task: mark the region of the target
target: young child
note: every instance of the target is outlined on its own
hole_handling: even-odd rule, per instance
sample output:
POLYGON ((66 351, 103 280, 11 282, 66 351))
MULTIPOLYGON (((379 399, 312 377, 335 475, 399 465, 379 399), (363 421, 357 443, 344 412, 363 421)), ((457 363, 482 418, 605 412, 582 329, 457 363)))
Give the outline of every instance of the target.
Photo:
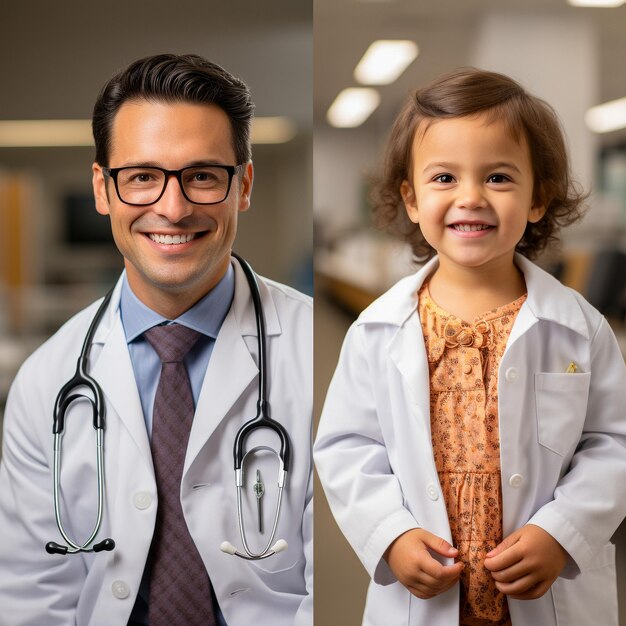
POLYGON ((376 212, 380 222, 407 236, 418 259, 433 257, 418 273, 400 281, 363 312, 348 332, 324 407, 315 447, 317 468, 335 518, 372 578, 363 623, 369 626, 597 626, 618 626, 614 549, 609 540, 626 514, 626 368, 607 321, 577 293, 567 288, 528 260, 553 240, 559 227, 579 219, 583 197, 571 183, 563 135, 553 109, 504 75, 460 68, 410 95, 390 134, 384 175, 378 187, 376 212))

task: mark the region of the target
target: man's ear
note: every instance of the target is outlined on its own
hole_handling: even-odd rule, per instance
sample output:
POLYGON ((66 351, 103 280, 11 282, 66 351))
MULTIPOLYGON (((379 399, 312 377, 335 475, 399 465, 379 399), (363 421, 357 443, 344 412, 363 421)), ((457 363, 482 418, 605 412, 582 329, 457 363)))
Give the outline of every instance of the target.
POLYGON ((254 170, 252 161, 250 161, 244 165, 244 170, 239 183, 238 211, 246 211, 250 207, 252 187, 253 187, 254 170))
POLYGON ((106 179, 102 171, 102 167, 97 163, 94 162, 92 166, 92 184, 96 208, 97 212, 103 215, 109 215, 109 201, 106 183, 106 179))
POLYGON ((417 203, 416 202, 416 197, 414 189, 410 181, 404 180, 401 185, 400 189, 400 193, 406 209, 409 219, 415 224, 419 223, 417 203))

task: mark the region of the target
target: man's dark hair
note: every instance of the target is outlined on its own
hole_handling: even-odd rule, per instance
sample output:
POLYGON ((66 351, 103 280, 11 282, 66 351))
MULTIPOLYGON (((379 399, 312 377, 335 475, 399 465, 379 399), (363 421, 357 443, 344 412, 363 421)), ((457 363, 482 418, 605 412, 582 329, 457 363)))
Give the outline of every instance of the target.
POLYGON ((250 92, 246 84, 217 65, 197 55, 163 54, 144 58, 136 61, 109 80, 102 90, 94 107, 92 127, 96 148, 95 161, 102 166, 108 166, 111 146, 111 133, 114 117, 125 102, 141 100, 172 103, 213 104, 222 109, 230 120, 233 144, 237 165, 251 160, 250 127, 254 109, 250 92))

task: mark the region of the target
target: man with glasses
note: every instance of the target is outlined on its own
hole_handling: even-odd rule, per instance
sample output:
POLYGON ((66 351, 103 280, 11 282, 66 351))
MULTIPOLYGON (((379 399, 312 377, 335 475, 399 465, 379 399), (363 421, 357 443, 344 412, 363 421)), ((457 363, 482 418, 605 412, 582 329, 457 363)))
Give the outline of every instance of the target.
MULTIPOLYGON (((312 622, 312 494, 310 448, 312 402, 311 299, 283 285, 259 278, 260 298, 266 323, 269 406, 273 417, 286 428, 291 444, 291 459, 276 536, 289 546, 262 560, 248 560, 220 551, 221 542, 238 538, 238 512, 233 465, 233 443, 240 427, 256 415, 260 375, 256 320, 251 291, 239 261, 231 255, 239 212, 249 209, 253 177, 249 135, 253 106, 247 86, 218 66, 194 55, 160 55, 136 61, 106 84, 94 108, 93 129, 96 146, 93 183, 97 212, 109 216, 115 241, 126 266, 89 346, 87 369, 102 389, 106 419, 104 442, 104 510, 101 527, 90 552, 68 553, 54 541, 47 555, 43 545, 55 539, 82 546, 94 527, 98 493, 92 422, 93 402, 73 396, 67 403, 57 516, 64 520, 67 537, 57 529, 53 496, 53 453, 52 414, 58 391, 71 376, 99 302, 78 314, 26 361, 14 383, 7 404, 0 484, 0 620, 1 624, 92 625, 145 624, 310 626, 312 622)), ((269 454, 251 478, 243 499, 244 521, 252 551, 264 545, 274 520, 276 458, 269 454)), ((255 438, 247 448, 262 457, 276 442, 271 431, 255 438)))

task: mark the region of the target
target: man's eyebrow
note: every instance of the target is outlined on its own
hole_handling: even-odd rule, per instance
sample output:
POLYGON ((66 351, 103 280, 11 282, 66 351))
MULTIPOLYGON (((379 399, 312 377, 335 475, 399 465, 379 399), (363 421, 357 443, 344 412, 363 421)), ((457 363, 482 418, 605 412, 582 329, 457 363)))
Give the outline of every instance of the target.
MULTIPOLYGON (((155 168, 170 169, 165 167, 160 163, 156 161, 130 161, 118 167, 135 167, 140 168, 144 167, 148 168, 153 167, 155 168)), ((195 167, 215 165, 229 165, 228 163, 224 163, 221 159, 203 159, 199 160, 195 160, 187 163, 182 167, 195 167)))
POLYGON ((230 163, 226 163, 221 160, 223 159, 203 159, 201 160, 197 160, 187 163, 186 167, 202 166, 217 165, 221 166, 226 165, 230 165, 230 163))

